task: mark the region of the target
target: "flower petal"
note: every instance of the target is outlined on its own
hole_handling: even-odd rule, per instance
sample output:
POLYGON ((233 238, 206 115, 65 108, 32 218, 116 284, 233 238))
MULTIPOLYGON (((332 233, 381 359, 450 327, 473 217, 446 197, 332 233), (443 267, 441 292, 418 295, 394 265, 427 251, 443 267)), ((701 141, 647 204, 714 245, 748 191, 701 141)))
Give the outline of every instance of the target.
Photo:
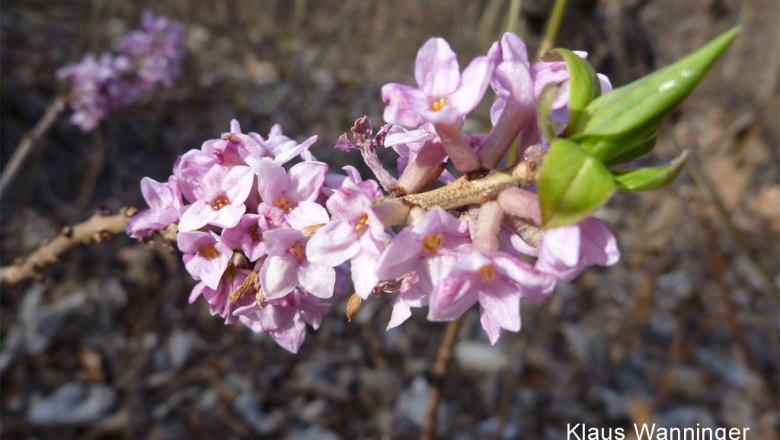
POLYGON ((329 223, 317 231, 309 240, 306 247, 306 253, 308 260, 314 263, 327 266, 334 267, 339 265, 359 252, 361 248, 353 226, 351 226, 348 222, 335 220, 329 223))
POLYGON ((288 257, 271 256, 266 259, 261 268, 260 275, 260 280, 265 298, 269 300, 280 298, 290 293, 297 284, 298 280, 297 272, 298 270, 298 263, 292 256, 288 257))

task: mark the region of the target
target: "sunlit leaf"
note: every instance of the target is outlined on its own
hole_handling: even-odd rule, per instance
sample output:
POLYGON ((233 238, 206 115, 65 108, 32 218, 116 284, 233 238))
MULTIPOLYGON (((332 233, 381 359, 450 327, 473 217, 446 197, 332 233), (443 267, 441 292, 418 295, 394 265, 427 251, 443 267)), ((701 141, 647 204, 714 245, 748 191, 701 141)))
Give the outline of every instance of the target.
POLYGON ((647 138, 649 134, 655 131, 660 123, 696 86, 734 40, 739 32, 739 28, 734 28, 711 41, 702 48, 673 64, 602 96, 591 102, 586 108, 576 134, 571 137, 591 154, 607 163, 614 163, 615 157, 624 156, 624 150, 633 148, 647 138))
POLYGON ((591 156, 575 143, 567 139, 559 138, 554 140, 540 172, 539 183, 539 194, 544 228, 551 228, 572 224, 584 219, 604 204, 615 191, 616 185, 612 173, 597 159, 591 156))
POLYGON ((685 166, 688 158, 688 151, 684 151, 668 165, 648 168, 644 168, 615 174, 615 181, 617 182, 619 190, 629 192, 639 192, 652 190, 666 185, 672 182, 685 166))
POLYGON ((567 49, 558 48, 551 51, 544 57, 544 61, 564 60, 566 62, 569 75, 569 99, 568 103, 569 113, 566 132, 569 135, 576 132, 586 107, 601 94, 601 85, 595 70, 587 60, 567 49))

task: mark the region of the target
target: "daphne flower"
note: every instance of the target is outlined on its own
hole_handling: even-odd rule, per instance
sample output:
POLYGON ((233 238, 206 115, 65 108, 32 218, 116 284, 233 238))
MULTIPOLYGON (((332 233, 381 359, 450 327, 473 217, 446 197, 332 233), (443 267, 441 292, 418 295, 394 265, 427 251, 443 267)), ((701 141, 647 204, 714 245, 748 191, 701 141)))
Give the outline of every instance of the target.
POLYGON ((566 281, 574 279, 587 267, 593 265, 607 266, 615 264, 619 260, 620 256, 615 237, 600 220, 591 217, 577 224, 553 229, 546 231, 542 237, 536 267, 540 271, 553 275, 557 280, 566 281))
POLYGON ((310 137, 300 144, 286 136, 282 135, 282 130, 280 125, 276 124, 271 129, 267 139, 254 132, 250 132, 249 136, 257 142, 263 148, 258 156, 266 158, 279 165, 283 165, 295 157, 300 155, 303 156, 316 141, 318 137, 316 135, 310 137))
POLYGON ((404 228, 388 245, 378 263, 377 274, 380 279, 391 279, 398 278, 407 273, 416 270, 418 276, 421 290, 429 293, 461 255, 465 254, 471 242, 467 224, 448 214, 439 207, 434 207, 425 214, 420 221, 413 226, 404 228))
POLYGON ((182 215, 179 225, 180 231, 190 231, 198 229, 208 224, 224 228, 234 227, 240 220, 246 210, 245 203, 253 187, 254 175, 248 167, 240 166, 234 167, 229 170, 216 164, 204 175, 200 187, 200 191, 195 193, 198 198, 182 215))
POLYGON ((388 123, 403 125, 408 128, 416 128, 428 121, 433 124, 444 148, 457 169, 465 173, 480 169, 480 161, 463 136, 461 130, 464 118, 481 101, 494 69, 494 60, 484 56, 477 57, 460 73, 456 56, 444 39, 434 38, 427 41, 418 52, 415 69, 415 77, 419 88, 394 83, 386 84, 382 89, 382 96, 386 105, 384 117, 388 123))
POLYGON ((481 323, 493 345, 498 339, 502 329, 517 332, 520 328, 520 318, 519 307, 521 297, 538 298, 552 291, 555 283, 552 277, 536 270, 527 264, 506 254, 500 253, 488 255, 475 251, 465 257, 454 266, 447 277, 438 284, 430 297, 428 319, 432 321, 449 321, 457 318, 475 303, 480 303, 481 323))
POLYGON ((201 282, 196 285, 191 292, 189 299, 190 304, 194 303, 198 297, 203 297, 209 305, 210 312, 212 316, 216 315, 225 318, 225 324, 233 324, 237 319, 232 313, 240 307, 252 304, 255 300, 255 297, 246 296, 239 298, 235 303, 230 300, 230 295, 239 288, 250 273, 248 270, 239 270, 230 276, 223 276, 220 280, 218 286, 215 288, 208 287, 205 282, 201 282))
POLYGON ((260 273, 260 281, 266 299, 272 299, 279 298, 288 294, 297 286, 320 298, 328 298, 333 295, 336 275, 333 267, 325 266, 313 263, 307 258, 306 249, 308 238, 303 232, 312 226, 324 224, 329 221, 328 214, 323 207, 313 202, 305 201, 291 213, 291 225, 297 229, 285 228, 268 231, 263 236, 266 246, 268 257, 263 263, 260 273))
POLYGON ((166 184, 161 183, 147 177, 141 179, 141 188, 142 194, 150 209, 140 212, 130 219, 127 228, 127 234, 132 237, 141 237, 153 231, 161 230, 178 221, 183 204, 181 194, 176 177, 171 176, 166 184))
POLYGON ((351 260, 352 279, 357 294, 366 299, 378 281, 376 273, 377 262, 383 249, 386 236, 383 225, 372 209, 371 201, 351 179, 345 179, 340 188, 327 200, 326 205, 334 219, 317 231, 307 244, 306 253, 310 261, 316 264, 332 267, 338 266, 347 260, 351 260))
POLYGON ((237 309, 233 314, 244 324, 257 333, 267 333, 283 348, 296 354, 305 339, 307 323, 315 329, 319 328, 322 318, 330 308, 329 304, 323 302, 318 298, 297 289, 282 298, 267 301, 263 300, 262 304, 256 302, 252 304, 237 309))
POLYGON ((210 289, 217 289, 221 278, 227 268, 232 256, 232 251, 214 232, 206 232, 194 231, 192 232, 179 232, 177 239, 179 250, 183 252, 183 259, 185 267, 195 280, 202 280, 210 289))
POLYGON ((240 249, 252 263, 266 254, 265 245, 263 241, 263 233, 269 229, 269 225, 264 216, 253 214, 244 214, 238 224, 231 228, 224 229, 221 235, 223 242, 233 249, 240 249))
MULTIPOLYGON (((303 201, 313 201, 317 198, 326 178, 328 167, 324 162, 302 162, 293 166, 287 171, 281 166, 266 159, 251 157, 246 160, 258 178, 258 188, 262 199, 262 203, 281 210, 285 214, 289 213, 303 201)), ((260 213, 266 210, 259 208, 260 213)))

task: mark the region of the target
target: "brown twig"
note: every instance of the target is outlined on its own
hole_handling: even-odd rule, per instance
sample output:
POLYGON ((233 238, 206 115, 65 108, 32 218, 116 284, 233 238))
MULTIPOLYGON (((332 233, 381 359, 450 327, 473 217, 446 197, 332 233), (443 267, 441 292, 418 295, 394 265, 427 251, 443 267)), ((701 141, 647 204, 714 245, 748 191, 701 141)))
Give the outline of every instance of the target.
POLYGON ((25 134, 13 154, 11 158, 2 172, 0 179, 0 197, 4 194, 7 187, 14 177, 26 158, 34 148, 37 142, 40 138, 50 127, 60 113, 64 110, 67 100, 66 96, 59 96, 53 100, 46 110, 42 117, 31 131, 25 134))
POLYGON ((19 263, 8 266, 0 267, 0 284, 17 284, 26 280, 32 279, 39 275, 44 268, 59 261, 60 256, 77 245, 103 241, 113 235, 125 232, 129 220, 137 211, 133 208, 123 208, 119 213, 112 215, 105 215, 99 212, 95 214, 86 221, 74 226, 64 227, 60 235, 50 241, 44 241, 37 250, 19 263))
POLYGON ((457 339, 457 335, 462 321, 462 316, 448 323, 444 336, 437 352, 437 356, 432 371, 432 387, 429 399, 425 422, 421 436, 421 440, 432 440, 436 438, 437 422, 437 409, 442 397, 443 385, 451 358, 454 345, 457 339))

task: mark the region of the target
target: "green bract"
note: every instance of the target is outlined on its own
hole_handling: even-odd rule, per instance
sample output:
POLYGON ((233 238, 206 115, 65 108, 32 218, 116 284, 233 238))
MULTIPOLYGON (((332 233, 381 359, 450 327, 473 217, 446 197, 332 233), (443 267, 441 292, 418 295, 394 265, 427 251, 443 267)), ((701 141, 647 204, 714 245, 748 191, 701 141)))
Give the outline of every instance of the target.
POLYGON ((569 75, 569 115, 566 134, 574 133, 581 121, 587 106, 601 94, 601 85, 595 70, 588 61, 567 49, 558 48, 549 52, 543 59, 545 61, 554 61, 565 60, 569 75))
POLYGON ((635 150, 635 154, 646 154, 645 148, 636 149, 636 146, 647 140, 650 135, 656 131, 660 123, 693 89, 734 40, 739 32, 738 28, 734 28, 713 40, 697 51, 671 65, 598 98, 589 104, 584 111, 583 119, 571 137, 593 155, 608 164, 616 163, 616 159, 629 160, 639 156, 625 153, 629 150, 635 150))
POLYGON ((616 184, 611 172, 597 159, 588 154, 574 142, 566 139, 558 138, 553 141, 543 167, 540 172, 538 183, 542 216, 545 227, 551 228, 576 223, 585 218, 605 203, 615 190, 616 184))
MULTIPOLYGON (((594 71, 586 61, 570 51, 556 49, 555 55, 566 60, 570 75, 570 115, 566 133, 567 139, 555 138, 539 175, 539 194, 544 227, 551 228, 575 223, 587 217, 604 204, 616 189, 631 192, 647 191, 668 184, 679 174, 687 160, 687 152, 682 153, 668 165, 629 171, 610 171, 608 167, 640 157, 650 152, 655 144, 657 129, 662 121, 694 88, 735 39, 740 29, 734 28, 716 38, 694 53, 669 66, 600 97, 599 81, 594 71)), ((539 116, 549 119, 549 110, 540 104, 539 116)), ((539 125, 545 132, 545 124, 543 120, 539 125)))
POLYGON ((629 192, 639 192, 652 190, 663 186, 669 183, 680 173, 687 161, 688 157, 688 152, 684 151, 668 165, 655 167, 645 168, 629 171, 615 173, 615 179, 619 190, 629 192))

